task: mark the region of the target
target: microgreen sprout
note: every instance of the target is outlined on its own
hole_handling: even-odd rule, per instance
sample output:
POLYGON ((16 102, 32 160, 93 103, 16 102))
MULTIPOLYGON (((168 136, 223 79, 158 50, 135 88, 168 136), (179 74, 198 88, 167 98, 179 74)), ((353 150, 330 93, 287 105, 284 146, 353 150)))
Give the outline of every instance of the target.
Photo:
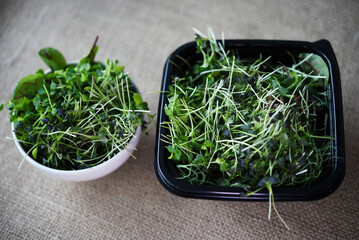
POLYGON ((124 70, 123 66, 117 65, 118 61, 111 61, 107 59, 103 64, 94 61, 98 48, 95 42, 87 56, 78 63, 68 65, 60 52, 52 48, 42 49, 39 53, 41 57, 52 70, 47 75, 41 68, 36 74, 27 76, 20 81, 14 92, 13 98, 6 104, 10 112, 10 121, 14 123, 16 136, 21 145, 28 155, 41 164, 53 168, 63 170, 77 170, 92 167, 110 159, 119 152, 126 149, 126 147, 140 125, 145 132, 147 123, 144 119, 145 114, 152 120, 147 104, 143 101, 136 87, 124 70))
MULTIPOLYGON (((175 76, 166 94, 169 103, 164 108, 169 120, 162 122, 162 126, 168 130, 168 134, 162 136, 162 141, 166 143, 170 159, 174 161, 182 178, 193 184, 206 184, 242 188, 248 196, 266 188, 269 193, 269 219, 271 206, 288 229, 274 205, 275 188, 282 186, 301 186, 310 184, 321 174, 324 162, 331 158, 331 138, 328 133, 327 125, 328 117, 319 117, 328 115, 328 103, 329 91, 328 76, 322 74, 308 61, 315 56, 311 53, 301 54, 291 66, 271 61, 271 57, 254 59, 243 59, 234 52, 225 50, 224 40, 216 41, 213 33, 209 32, 209 38, 196 30, 197 53, 203 57, 187 69, 180 69, 184 74, 175 76)), ((322 59, 321 70, 327 67, 322 59)))

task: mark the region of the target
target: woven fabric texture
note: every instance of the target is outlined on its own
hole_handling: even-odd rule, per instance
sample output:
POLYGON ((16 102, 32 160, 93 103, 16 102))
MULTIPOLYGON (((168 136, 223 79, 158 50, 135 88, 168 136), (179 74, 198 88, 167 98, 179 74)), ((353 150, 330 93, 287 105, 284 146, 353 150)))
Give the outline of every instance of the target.
POLYGON ((286 229, 274 213, 270 222, 267 218, 268 202, 245 202, 187 199, 175 196, 164 189, 156 178, 153 165, 154 155, 155 124, 150 125, 148 135, 143 135, 134 159, 129 160, 115 172, 103 178, 94 181, 79 183, 66 182, 50 178, 25 162, 18 172, 18 167, 22 159, 13 141, 7 139, 11 134, 8 111, 4 109, 0 114, 0 239, 359 239, 359 163, 359 109, 358 105, 359 47, 359 2, 355 0, 327 1, 312 0, 296 1, 279 0, 275 1, 258 0, 254 1, 222 1, 188 0, 174 1, 156 0, 129 1, 105 1, 87 0, 71 1, 1 0, 0 8, 0 102, 4 103, 11 97, 18 80, 40 68, 47 68, 38 56, 38 50, 49 45, 59 49, 67 59, 78 59, 86 54, 96 36, 99 35, 97 60, 118 59, 135 82, 153 113, 157 113, 158 97, 165 60, 175 48, 195 38, 192 26, 204 32, 209 25, 219 38, 223 32, 226 39, 273 39, 314 41, 324 38, 330 41, 337 57, 341 73, 345 127, 347 173, 343 182, 336 192, 321 200, 308 202, 278 202, 276 206, 291 230, 286 229))

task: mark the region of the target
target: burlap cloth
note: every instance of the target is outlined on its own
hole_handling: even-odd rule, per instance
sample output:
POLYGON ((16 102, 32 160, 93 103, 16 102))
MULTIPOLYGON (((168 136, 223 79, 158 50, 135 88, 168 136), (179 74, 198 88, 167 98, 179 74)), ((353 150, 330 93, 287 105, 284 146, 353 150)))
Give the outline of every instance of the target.
POLYGON ((0 3, 0 102, 4 103, 10 98, 18 80, 24 76, 33 73, 39 68, 46 68, 37 54, 38 50, 46 46, 51 46, 61 50, 67 59, 79 59, 87 53, 96 35, 100 36, 98 44, 100 48, 96 59, 119 59, 138 86, 153 113, 157 112, 158 96, 164 63, 169 54, 180 45, 194 39, 193 26, 206 32, 206 27, 211 26, 218 38, 223 31, 226 38, 243 39, 281 39, 315 41, 325 37, 331 42, 337 57, 341 72, 345 124, 347 173, 343 183, 337 191, 325 199, 309 202, 278 202, 277 207, 291 229, 287 231, 276 215, 272 215, 271 221, 267 220, 268 203, 234 202, 187 199, 175 196, 164 189, 156 178, 153 167, 154 151, 155 125, 150 126, 148 136, 143 135, 135 159, 131 159, 113 173, 101 179, 83 183, 74 183, 55 180, 46 176, 27 163, 17 172, 22 158, 12 141, 5 138, 11 136, 8 111, 1 111, 0 117, 0 239, 359 239, 359 163, 358 102, 359 50, 359 2, 355 0, 319 1, 197 1, 98 1, 94 0, 68 1, 2 1, 0 3))

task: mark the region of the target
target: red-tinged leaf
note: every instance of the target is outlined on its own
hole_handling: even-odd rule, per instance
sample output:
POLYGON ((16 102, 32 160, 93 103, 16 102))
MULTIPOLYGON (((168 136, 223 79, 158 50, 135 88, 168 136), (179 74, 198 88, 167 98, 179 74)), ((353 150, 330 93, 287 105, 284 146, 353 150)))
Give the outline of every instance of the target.
POLYGON ((19 104, 26 95, 28 92, 32 91, 35 93, 38 91, 39 87, 43 85, 44 78, 43 74, 38 73, 38 74, 29 75, 21 79, 14 91, 13 96, 12 102, 16 105, 19 104))

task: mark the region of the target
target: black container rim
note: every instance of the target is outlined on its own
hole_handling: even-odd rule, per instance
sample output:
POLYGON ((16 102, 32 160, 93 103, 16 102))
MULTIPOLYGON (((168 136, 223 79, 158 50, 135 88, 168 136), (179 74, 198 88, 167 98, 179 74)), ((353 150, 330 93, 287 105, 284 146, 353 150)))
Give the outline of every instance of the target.
MULTIPOLYGON (((231 39, 227 40, 217 40, 224 43, 225 47, 233 48, 252 49, 266 49, 270 51, 275 51, 275 49, 290 50, 298 49, 302 52, 312 52, 321 56, 328 66, 332 88, 332 105, 330 114, 331 130, 331 135, 335 137, 333 143, 336 148, 336 157, 330 166, 330 174, 325 180, 318 184, 307 187, 278 187, 274 192, 274 197, 276 201, 304 201, 321 199, 331 194, 339 187, 345 176, 345 159, 344 128, 342 98, 339 67, 332 46, 328 40, 322 39, 315 42, 284 40, 262 40, 252 39, 240 40, 231 39)), ((165 165, 164 144, 161 140, 162 129, 161 124, 165 116, 163 107, 166 100, 165 91, 171 80, 170 72, 174 70, 171 62, 175 60, 176 56, 182 53, 189 52, 195 55, 196 42, 192 41, 184 44, 177 48, 167 59, 164 67, 158 109, 158 113, 155 148, 155 158, 154 165, 156 176, 165 189, 174 194, 183 197, 224 200, 262 201, 270 199, 267 191, 261 191, 248 196, 243 193, 239 187, 222 187, 206 185, 193 185, 187 181, 171 175, 165 165)))

